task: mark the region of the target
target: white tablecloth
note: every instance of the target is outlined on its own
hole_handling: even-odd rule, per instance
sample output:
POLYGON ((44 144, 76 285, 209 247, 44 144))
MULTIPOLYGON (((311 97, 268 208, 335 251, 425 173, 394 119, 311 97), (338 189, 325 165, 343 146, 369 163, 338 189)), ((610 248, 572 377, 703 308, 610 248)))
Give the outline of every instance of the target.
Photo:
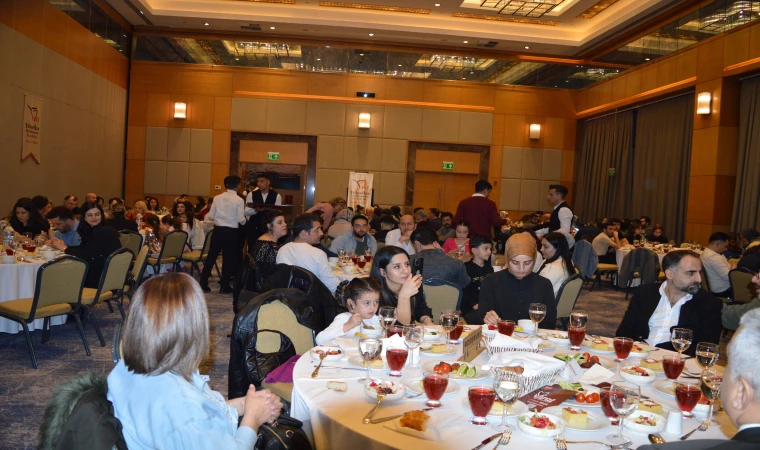
MULTIPOLYGON (((24 298, 30 298, 34 296, 37 273, 42 264, 47 262, 41 259, 31 259, 31 262, 27 263, 17 262, 13 264, 0 264, 0 302, 9 301, 24 298)), ((0 318, 0 332, 11 333, 15 334, 23 330, 21 326, 16 322, 4 318, 0 318)), ((65 323, 68 316, 63 315, 51 317, 51 325, 60 325, 65 323)), ((43 319, 38 319, 29 324, 30 331, 43 328, 43 319)))
MULTIPOLYGON (((444 441, 440 442, 423 440, 389 430, 384 424, 364 425, 361 420, 374 404, 363 392, 363 385, 356 381, 364 372, 349 370, 340 371, 323 369, 316 381, 309 377, 315 366, 309 354, 300 358, 294 369, 294 387, 292 397, 292 416, 306 423, 304 428, 313 432, 314 442, 317 450, 332 449, 357 449, 368 450, 398 448, 419 450, 428 449, 470 449, 495 432, 492 428, 472 425, 468 422, 472 413, 461 404, 467 397, 468 386, 483 384, 490 386, 493 382, 492 377, 478 381, 457 381, 461 388, 457 394, 444 396, 441 401, 444 406, 430 413, 460 417, 443 431, 444 441), (342 393, 326 389, 327 380, 347 377, 348 392, 342 393)), ((554 440, 530 437, 520 430, 512 417, 509 422, 513 429, 510 449, 555 449, 554 440)), ((423 408, 427 398, 423 395, 412 399, 404 399, 382 405, 374 416, 378 418, 423 408)), ((724 412, 718 412, 715 418, 722 426, 714 426, 692 438, 699 439, 726 439, 737 432, 724 412)), ((614 426, 603 430, 591 432, 565 431, 566 440, 593 440, 606 441, 605 437, 617 430, 614 426)), ((665 409, 678 410, 674 399, 667 397, 652 389, 650 385, 643 385, 642 394, 663 405, 665 409)), ((647 436, 625 429, 624 434, 633 440, 632 449, 648 443, 647 436)), ((684 419, 682 423, 683 435, 699 424, 695 419, 684 419)), ((455 359, 462 355, 460 344, 458 354, 440 358, 421 357, 422 362, 445 359, 455 359)), ((484 364, 488 359, 488 352, 483 352, 473 361, 477 364, 484 364)), ((579 445, 571 446, 578 450, 603 448, 598 445, 579 445)), ((668 441, 674 441, 681 436, 662 432, 663 437, 668 441)), ((387 377, 387 371, 373 370, 373 376, 387 377)), ((345 359, 329 365, 349 366, 345 359)), ((669 352, 661 350, 655 353, 658 358, 669 352)), ((568 352, 567 348, 558 348, 558 352, 568 352)), ((489 416, 488 420, 500 420, 489 416)), ((485 448, 493 448, 493 442, 485 448)), ((347 355, 358 355, 358 351, 347 355)))

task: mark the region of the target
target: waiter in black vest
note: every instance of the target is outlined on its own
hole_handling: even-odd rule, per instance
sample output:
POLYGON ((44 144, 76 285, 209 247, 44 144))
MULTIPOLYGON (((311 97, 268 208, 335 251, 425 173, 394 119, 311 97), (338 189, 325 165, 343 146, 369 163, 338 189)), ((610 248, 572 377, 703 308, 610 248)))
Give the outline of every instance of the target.
POLYGON ((547 199, 549 203, 554 207, 548 224, 544 224, 541 228, 535 230, 537 236, 540 237, 551 232, 561 232, 568 240, 569 247, 574 246, 574 239, 571 233, 573 213, 569 206, 565 201, 565 197, 570 192, 566 186, 559 184, 551 184, 549 188, 547 199))
POLYGON ((253 248, 253 244, 264 231, 266 227, 261 224, 261 212, 267 209, 265 205, 282 205, 282 200, 281 195, 274 190, 270 189, 271 179, 266 173, 259 173, 256 178, 257 189, 247 194, 246 201, 245 215, 248 220, 246 227, 246 231, 249 249, 253 248))

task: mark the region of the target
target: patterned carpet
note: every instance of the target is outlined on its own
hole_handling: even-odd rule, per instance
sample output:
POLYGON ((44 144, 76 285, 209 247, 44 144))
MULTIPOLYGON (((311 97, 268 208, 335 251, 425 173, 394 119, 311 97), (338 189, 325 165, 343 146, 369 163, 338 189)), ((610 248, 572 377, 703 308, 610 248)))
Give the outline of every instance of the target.
MULTIPOLYGON (((2 375, 0 375, 0 449, 34 449, 37 445, 37 434, 44 409, 57 384, 86 371, 108 373, 112 367, 111 352, 111 342, 114 326, 121 320, 118 312, 110 313, 106 305, 102 305, 95 310, 106 341, 106 347, 101 347, 91 326, 86 329, 93 356, 87 357, 73 321, 52 329, 51 340, 46 344, 41 344, 41 331, 32 332, 39 366, 38 370, 32 369, 22 332, 15 335, 0 333, 0 359, 3 363, 2 375)), ((211 387, 226 395, 227 389, 227 371, 229 355, 229 340, 226 335, 231 332, 232 314, 231 295, 210 293, 207 297, 211 321, 211 350, 209 359, 202 364, 201 373, 209 375, 211 387)), ((627 306, 624 294, 605 286, 591 292, 583 291, 576 306, 589 312, 589 333, 610 336, 614 333, 627 306)), ((210 286, 217 286, 216 280, 212 278, 210 286)))

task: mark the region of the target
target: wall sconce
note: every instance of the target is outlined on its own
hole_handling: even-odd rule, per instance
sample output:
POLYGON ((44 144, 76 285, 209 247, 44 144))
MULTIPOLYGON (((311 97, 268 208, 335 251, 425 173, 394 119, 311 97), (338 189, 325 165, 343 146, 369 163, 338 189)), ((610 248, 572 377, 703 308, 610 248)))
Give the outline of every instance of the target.
POLYGON ((187 107, 186 103, 180 102, 176 102, 174 105, 174 118, 177 119, 185 119, 186 117, 186 113, 187 107))
POLYGON ((531 140, 535 140, 540 139, 541 135, 541 125, 539 124, 530 124, 529 131, 529 137, 531 140))
POLYGON ((370 127, 371 114, 369 113, 360 113, 359 115, 358 128, 363 129, 369 129, 370 127))
POLYGON ((711 114, 711 92, 703 92, 698 94, 697 103, 697 115, 707 115, 711 114))

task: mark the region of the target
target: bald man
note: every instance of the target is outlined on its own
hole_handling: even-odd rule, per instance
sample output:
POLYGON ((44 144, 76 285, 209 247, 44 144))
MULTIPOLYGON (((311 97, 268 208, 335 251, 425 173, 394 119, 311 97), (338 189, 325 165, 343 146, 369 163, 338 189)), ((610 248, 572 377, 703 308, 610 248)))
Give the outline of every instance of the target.
POLYGON ((97 194, 92 192, 88 192, 85 197, 85 201, 88 203, 96 203, 97 201, 97 194))
POLYGON ((416 224, 413 216, 407 214, 400 217, 399 228, 392 230, 387 234, 385 239, 386 245, 391 245, 399 247, 405 250, 409 255, 413 255, 415 251, 410 238, 412 233, 416 228, 416 224))

